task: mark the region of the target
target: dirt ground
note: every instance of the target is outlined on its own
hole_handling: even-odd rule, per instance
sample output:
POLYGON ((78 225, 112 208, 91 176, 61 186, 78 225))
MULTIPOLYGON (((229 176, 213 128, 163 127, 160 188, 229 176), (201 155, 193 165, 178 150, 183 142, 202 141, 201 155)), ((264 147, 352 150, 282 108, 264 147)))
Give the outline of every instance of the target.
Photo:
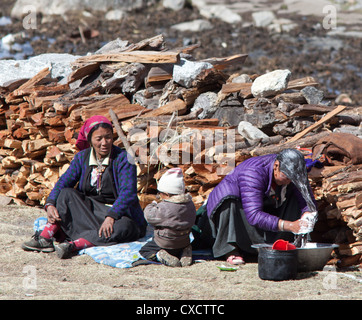
MULTIPOLYGON (((251 260, 234 272, 221 271, 216 267, 226 264, 222 261, 199 262, 184 268, 173 268, 160 265, 143 265, 127 269, 114 268, 96 263, 92 258, 86 255, 75 256, 71 259, 61 260, 53 253, 39 253, 23 251, 20 246, 22 242, 29 239, 33 233, 33 220, 45 214, 41 209, 22 206, 11 205, 0 208, 0 300, 135 300, 140 302, 140 306, 147 300, 278 300, 282 299, 301 300, 358 300, 362 298, 362 272, 357 270, 339 271, 334 270, 303 273, 299 273, 296 280, 278 282, 261 280, 258 275, 257 262, 251 260)), ((135 303, 129 306, 135 308, 135 303)))

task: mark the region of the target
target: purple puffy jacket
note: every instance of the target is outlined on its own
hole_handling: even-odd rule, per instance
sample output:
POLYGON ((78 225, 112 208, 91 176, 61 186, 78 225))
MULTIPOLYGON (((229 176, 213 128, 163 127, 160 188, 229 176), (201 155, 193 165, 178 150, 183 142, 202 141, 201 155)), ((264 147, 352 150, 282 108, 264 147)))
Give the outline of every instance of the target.
MULTIPOLYGON (((271 154, 269 155, 260 156, 250 158, 244 161, 225 177, 214 189, 209 195, 207 203, 207 208, 208 216, 211 218, 224 199, 229 198, 237 198, 241 199, 242 205, 247 221, 252 225, 268 231, 278 231, 278 222, 279 218, 263 211, 263 198, 269 194, 272 182, 273 174, 273 166, 278 154, 271 154)), ((309 211, 305 201, 299 191, 294 186, 294 191, 301 209, 302 213, 309 211)), ((311 191, 313 201, 314 197, 311 191)))

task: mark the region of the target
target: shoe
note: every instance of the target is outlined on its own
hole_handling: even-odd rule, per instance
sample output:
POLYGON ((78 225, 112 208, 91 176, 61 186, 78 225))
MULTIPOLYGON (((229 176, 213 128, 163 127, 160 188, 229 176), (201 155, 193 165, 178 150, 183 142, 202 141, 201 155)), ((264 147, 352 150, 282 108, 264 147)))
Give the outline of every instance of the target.
POLYGON ((231 264, 234 265, 240 265, 245 264, 245 262, 241 256, 230 255, 227 259, 226 261, 231 264))
POLYGON ((189 245, 187 247, 183 249, 181 256, 180 261, 182 267, 189 266, 192 264, 192 247, 193 246, 189 245))
POLYGON ((74 250, 74 244, 69 242, 64 242, 54 246, 58 257, 61 259, 66 259, 70 258, 76 254, 74 250))
POLYGON ((32 239, 23 243, 21 246, 22 249, 26 251, 30 251, 45 252, 47 253, 52 252, 56 249, 54 249, 53 241, 52 239, 48 239, 41 236, 40 237, 40 232, 36 232, 32 237, 32 239))
POLYGON ((156 254, 158 261, 167 266, 174 267, 181 267, 181 265, 180 260, 176 257, 170 254, 165 250, 162 249, 156 254))

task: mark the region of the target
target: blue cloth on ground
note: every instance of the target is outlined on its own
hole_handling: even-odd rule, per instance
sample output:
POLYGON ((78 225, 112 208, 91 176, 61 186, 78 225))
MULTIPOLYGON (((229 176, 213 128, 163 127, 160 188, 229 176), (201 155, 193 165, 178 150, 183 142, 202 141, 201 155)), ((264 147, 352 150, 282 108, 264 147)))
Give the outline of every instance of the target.
MULTIPOLYGON (((98 263, 118 268, 129 268, 133 267, 133 263, 138 260, 142 259, 144 263, 142 264, 154 264, 159 262, 154 262, 147 260, 140 255, 139 251, 146 243, 152 239, 153 233, 153 227, 148 226, 146 233, 144 237, 134 242, 122 243, 110 246, 97 246, 85 249, 80 250, 78 254, 80 255, 85 254, 89 255, 92 258, 98 263)), ((34 231, 41 231, 46 223, 47 219, 43 217, 39 217, 34 222, 34 231)), ((207 253, 199 252, 192 252, 202 256, 207 256, 207 253)), ((191 242, 193 239, 192 234, 190 234, 191 242)))
POLYGON ((145 236, 137 241, 125 243, 120 243, 115 245, 107 246, 97 246, 85 249, 79 251, 79 254, 86 254, 93 258, 96 262, 113 267, 120 268, 129 268, 133 266, 132 263, 140 259, 144 260, 144 263, 156 263, 151 261, 144 259, 139 252, 142 247, 149 241, 152 239, 153 231, 148 228, 145 236))
POLYGON ((36 232, 38 231, 41 232, 44 228, 47 222, 47 218, 43 217, 39 217, 41 218, 37 218, 34 222, 33 230, 36 232))
MULTIPOLYGON (((92 258, 98 263, 118 268, 128 268, 132 267, 132 263, 140 259, 143 259, 145 263, 155 263, 145 259, 141 256, 139 252, 140 250, 146 242, 151 240, 153 233, 153 229, 148 227, 147 231, 145 236, 137 241, 125 243, 122 243, 110 246, 97 246, 85 249, 80 250, 78 253, 79 255, 86 254, 92 258)), ((34 231, 43 231, 44 226, 47 222, 47 218, 41 217, 34 220, 34 231)))

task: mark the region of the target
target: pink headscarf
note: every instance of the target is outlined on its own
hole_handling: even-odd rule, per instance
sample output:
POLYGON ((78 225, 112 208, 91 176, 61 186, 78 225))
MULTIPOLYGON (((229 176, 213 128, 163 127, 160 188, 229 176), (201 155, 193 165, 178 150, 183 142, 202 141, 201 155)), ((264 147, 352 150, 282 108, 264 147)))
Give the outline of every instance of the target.
POLYGON ((80 151, 89 147, 89 144, 87 140, 88 136, 89 133, 94 126, 103 123, 108 124, 112 127, 112 124, 106 117, 98 115, 94 116, 90 117, 92 118, 87 119, 81 128, 76 142, 76 146, 80 151))

